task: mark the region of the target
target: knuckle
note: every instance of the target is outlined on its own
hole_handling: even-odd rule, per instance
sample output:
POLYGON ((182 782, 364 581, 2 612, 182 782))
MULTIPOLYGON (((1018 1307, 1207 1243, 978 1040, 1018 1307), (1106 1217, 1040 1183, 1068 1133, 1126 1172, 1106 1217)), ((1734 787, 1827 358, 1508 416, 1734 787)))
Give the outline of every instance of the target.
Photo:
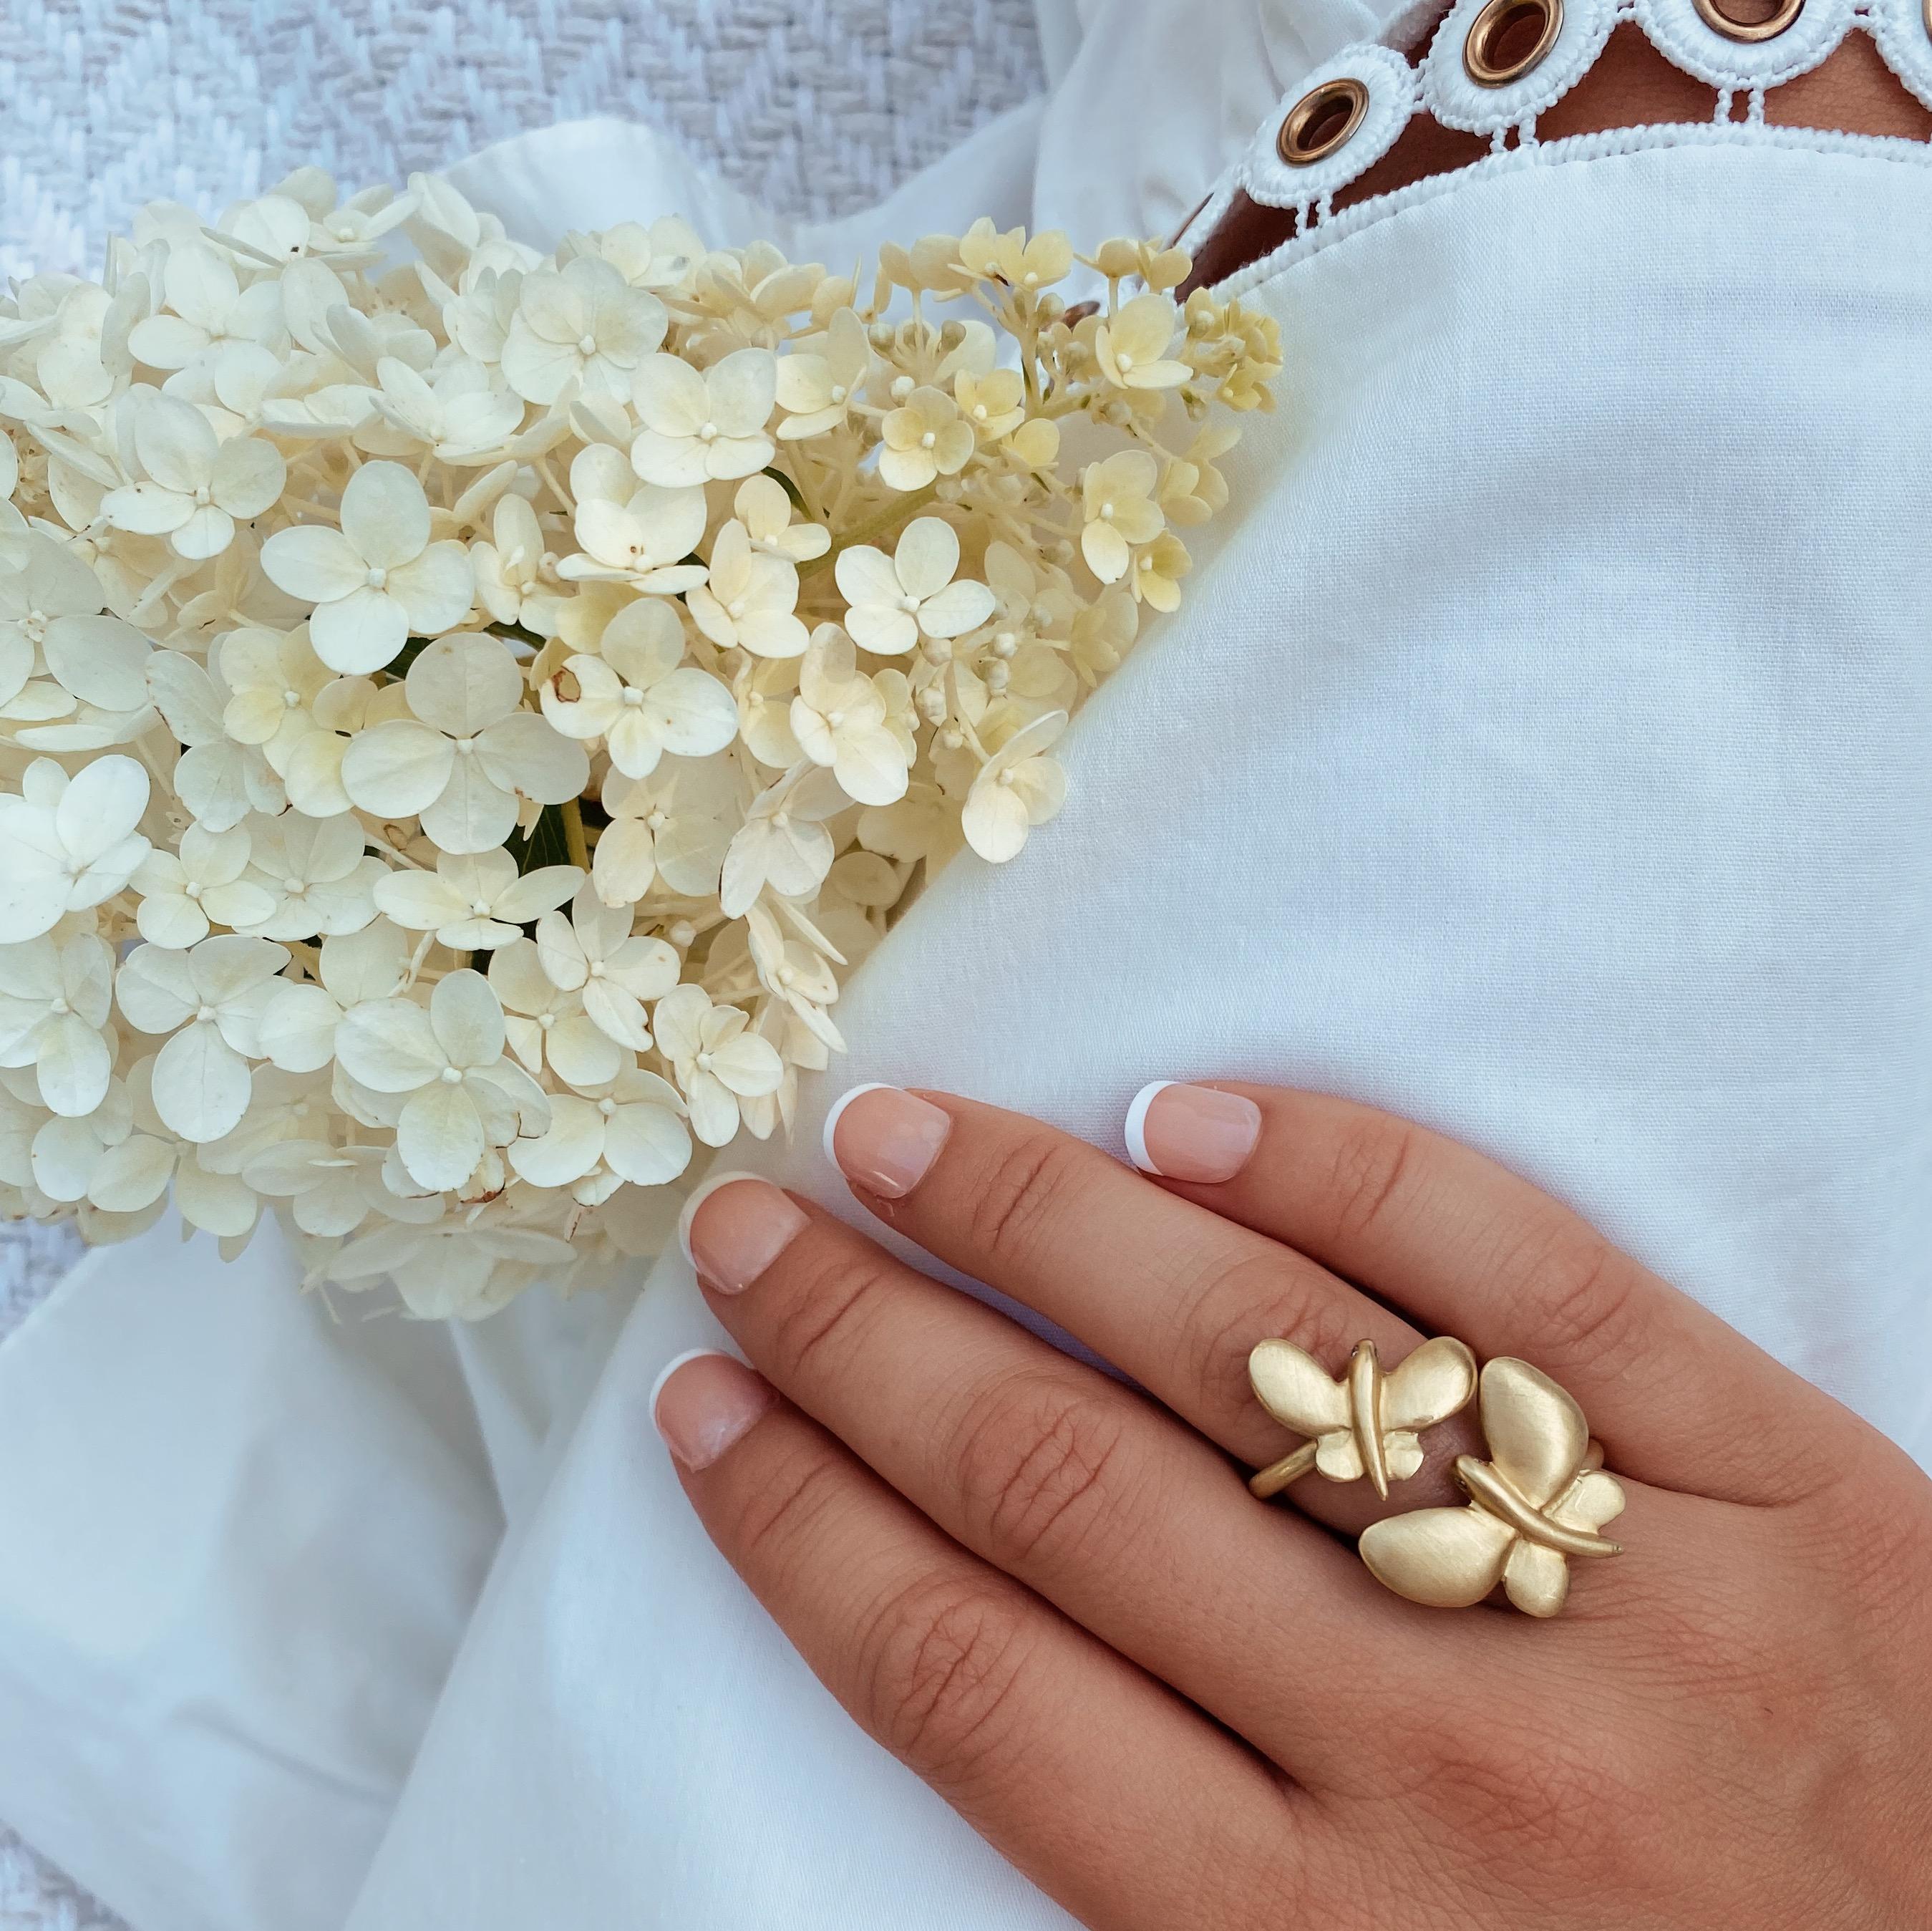
POLYGON ((785 1257, 787 1274, 783 1308, 775 1317, 769 1342, 776 1370, 785 1380, 818 1381, 849 1370, 865 1347, 894 1279, 895 1264, 880 1251, 821 1236, 816 1229, 802 1233, 785 1257))
POLYGON ((886 1746, 929 1780, 954 1788, 968 1782, 997 1754, 1014 1720, 1015 1701, 1033 1644, 1032 1618, 1016 1592, 952 1576, 925 1576, 890 1593, 866 1620, 860 1638, 860 1695, 867 1725, 886 1746))
POLYGON ((1640 1272, 1636 1264, 1608 1242, 1567 1222, 1526 1236, 1509 1257, 1507 1270, 1534 1294, 1538 1325, 1552 1351, 1573 1359, 1587 1355, 1598 1374, 1613 1379, 1645 1352, 1642 1324, 1637 1319, 1640 1272))
POLYGON ((1096 1155, 1084 1144, 1043 1129, 1018 1133, 980 1173, 968 1206, 968 1236, 975 1251, 998 1266, 1020 1264, 1052 1213, 1066 1206, 1071 1191, 1081 1186, 1096 1155))
POLYGON ((1325 1364, 1344 1360, 1359 1335, 1346 1301, 1324 1272, 1286 1252, 1258 1252, 1206 1270, 1182 1296, 1176 1327, 1177 1357, 1184 1387, 1198 1391, 1204 1414, 1252 1419, 1257 1413, 1249 1376, 1249 1357, 1256 1343, 1266 1338, 1285 1338, 1325 1364))
POLYGON ((1058 1373, 1009 1377, 973 1404, 960 1427, 954 1456, 962 1516, 969 1536, 1004 1566, 1022 1566, 1079 1551, 1119 1512, 1114 1506, 1122 1485, 1117 1467, 1125 1450, 1126 1420, 1112 1402, 1070 1385, 1058 1373))
POLYGON ((1336 1146, 1330 1173, 1330 1194, 1339 1235, 1352 1240, 1378 1232, 1393 1213, 1401 1211, 1421 1149, 1422 1128, 1396 1116, 1370 1113, 1344 1130, 1336 1146))

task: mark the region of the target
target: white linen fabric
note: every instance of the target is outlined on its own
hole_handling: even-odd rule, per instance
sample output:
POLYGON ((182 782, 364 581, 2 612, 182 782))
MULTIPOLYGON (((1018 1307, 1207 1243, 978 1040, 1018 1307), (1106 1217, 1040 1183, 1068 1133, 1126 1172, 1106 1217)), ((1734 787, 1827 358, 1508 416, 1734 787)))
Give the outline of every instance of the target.
MULTIPOLYGON (((1070 803, 1012 866, 952 866, 858 975, 839 1011, 856 1050, 814 1092, 795 1143, 741 1158, 861 1219, 818 1149, 818 1119, 846 1083, 918 1080, 1025 1109, 1115 1149, 1127 1098, 1151 1077, 1246 1077, 1339 1090, 1422 1119, 1504 1158, 1932 1464, 1932 565, 1920 536, 1932 475, 1932 171, 1899 143, 1779 144, 1746 127, 1697 142, 1588 143, 1479 172, 1270 266, 1247 293, 1282 326, 1286 406, 1249 427, 1180 617, 1160 626, 1068 734, 1070 803)), ((224 1276, 197 1245, 164 1273, 106 1255, 40 1310, 0 1362, 0 1809, 146 1931, 394 1931, 614 1921, 664 1931, 1030 1931, 1067 1920, 838 1712, 696 1528, 644 1409, 664 1362, 720 1338, 680 1259, 658 1265, 606 1359, 608 1305, 531 1301, 462 1334, 327 1319, 270 1244, 224 1276), (47 1455, 58 1395, 94 1386, 144 1407, 75 1459, 47 1455)), ((1250 139, 1266 96, 1231 134, 1180 131, 1160 182, 1144 117, 1112 128, 1080 79, 1114 86, 1122 13, 1088 22, 1041 141, 1087 114, 1114 168, 1036 182, 1033 203, 1091 234, 1161 202, 1184 215, 1250 139)), ((1197 74, 1281 93, 1340 46, 1341 17, 1234 10, 1226 42, 1142 7, 1162 97, 1185 102, 1197 74)), ((599 150, 586 133, 535 137, 526 165, 583 183, 599 150)), ((540 214, 513 152, 466 172, 470 188, 540 214)), ((998 161, 1001 218, 1021 218, 1036 122, 998 161)), ((659 203, 661 149, 623 139, 640 206, 659 203)), ((980 197, 943 178, 924 204, 940 226, 980 197)))

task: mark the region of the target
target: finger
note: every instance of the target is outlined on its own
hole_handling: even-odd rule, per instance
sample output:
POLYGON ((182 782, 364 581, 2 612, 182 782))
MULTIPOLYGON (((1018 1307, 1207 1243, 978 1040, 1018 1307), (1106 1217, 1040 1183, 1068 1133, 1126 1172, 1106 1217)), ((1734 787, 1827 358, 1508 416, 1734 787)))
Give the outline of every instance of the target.
POLYGON ((710 1537, 830 1692, 867 1732, 914 1770, 1034 1883, 1084 1923, 1145 1931, 1232 1920, 1234 1897, 1216 1898, 1223 1878, 1258 1867, 1277 1872, 1289 1895, 1308 1806, 1270 1770, 1169 1692, 998 1572, 960 1549, 741 1364, 714 1354, 674 1366, 653 1405, 684 1487, 710 1537), (1173 1857, 1177 1836, 1192 1854, 1173 1857))
POLYGON ((1232 1102, 1259 1115, 1252 1151, 1220 1179, 1167 1179, 1168 1191, 1294 1248, 1400 1307, 1425 1327, 1460 1335, 1482 1356, 1509 1354, 1530 1360, 1576 1397, 1618 1470, 1654 1483, 1723 1499, 1760 1503, 1790 1499, 1814 1461, 1816 1427, 1835 1424, 1839 1410, 1727 1325, 1621 1251, 1568 1208, 1483 1154, 1412 1122, 1334 1095, 1232 1083, 1154 1089, 1137 1104, 1145 1166, 1198 1174, 1213 1170, 1189 1157, 1194 1123, 1232 1102))
POLYGON ((733 1176, 704 1191, 691 1214, 686 1239, 712 1308, 757 1368, 954 1539, 1034 1590, 1087 1629, 1189 1697, 1298 1775, 1321 1775, 1331 1746, 1361 1721, 1364 1677, 1396 1708, 1444 1667, 1480 1671, 1485 1649, 1417 1620, 1377 1586, 1349 1551, 1304 1522, 1258 1506, 1220 1455, 1135 1393, 1048 1346, 993 1311, 907 1268, 833 1217, 806 1208, 764 1179, 733 1176), (1324 1660, 1320 1671, 1285 1668, 1288 1644, 1324 1660))
MULTIPOLYGON (((897 1230, 956 1269, 1045 1314, 1246 1465, 1260 1468, 1289 1452, 1297 1440, 1258 1403, 1249 1379, 1249 1354, 1261 1339, 1286 1337, 1339 1374, 1358 1341, 1372 1340, 1385 1365, 1396 1365, 1424 1338, 1417 1328, 1305 1256, 1208 1210, 1174 1199, 1099 1150, 1027 1117, 949 1095, 872 1086, 846 1096, 828 1122, 828 1149, 863 1203, 897 1230)), ((1338 1484, 1307 1475, 1288 1492, 1298 1508, 1350 1534, 1388 1512, 1460 1501, 1450 1473, 1456 1455, 1480 1446, 1468 1413, 1422 1436, 1429 1461, 1382 1503, 1367 1481, 1338 1484)))

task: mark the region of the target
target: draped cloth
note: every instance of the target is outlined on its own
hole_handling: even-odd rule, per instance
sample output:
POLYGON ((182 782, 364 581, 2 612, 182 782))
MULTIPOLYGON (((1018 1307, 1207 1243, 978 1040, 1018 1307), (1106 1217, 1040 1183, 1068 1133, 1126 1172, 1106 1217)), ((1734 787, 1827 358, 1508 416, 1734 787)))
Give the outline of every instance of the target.
MULTIPOLYGON (((1932 1465, 1932 569, 1922 533, 1932 460, 1932 173, 1899 143, 1774 141, 1730 135, 1484 172, 1283 260, 1245 293, 1282 329, 1282 408, 1248 422, 1178 617, 1158 623, 1063 740, 1070 800, 1011 866, 951 865, 856 975, 837 1011, 854 1050, 810 1090, 795 1140, 728 1153, 865 1224, 818 1149, 824 1108, 852 1081, 919 1082, 1029 1111, 1115 1150, 1128 1097, 1150 1078, 1242 1077, 1338 1091, 1426 1122, 1521 1171, 1932 1465)), ((476 1329, 421 1329, 302 1299, 273 1238, 229 1269, 162 1236, 91 1259, 0 1356, 0 1812, 146 1931, 524 1931, 532 1924, 617 1922, 668 1931, 1031 1931, 1069 1921, 840 1713, 703 1537, 649 1423, 646 1391, 674 1354, 723 1340, 675 1254, 628 1300, 526 1300, 476 1329)), ((1102 233, 1176 226, 1300 75, 1376 23, 1359 8, 1192 9, 1117 4, 1049 20, 1059 89, 895 197, 877 232, 958 227, 977 212, 1102 233)), ((680 205, 728 242, 758 218, 636 131, 593 123, 486 152, 457 177, 527 236, 680 205)), ((836 261, 863 224, 786 238, 836 261)))

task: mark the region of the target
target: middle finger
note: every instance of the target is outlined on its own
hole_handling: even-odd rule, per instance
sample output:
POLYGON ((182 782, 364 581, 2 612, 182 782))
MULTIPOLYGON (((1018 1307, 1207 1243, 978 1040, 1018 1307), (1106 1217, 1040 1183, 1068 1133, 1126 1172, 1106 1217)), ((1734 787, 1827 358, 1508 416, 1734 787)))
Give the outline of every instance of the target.
POLYGON ((1485 1674, 1497 1637, 1484 1618, 1450 1630, 1382 1592, 1346 1548, 1292 1515, 1261 1507, 1212 1446, 1132 1392, 1040 1341, 999 1314, 903 1266, 855 1231, 758 1179, 735 1177, 713 1182, 689 1209, 686 1242, 712 1308, 760 1371, 955 1539, 1041 1593, 1070 1617, 1235 1730, 1296 1776, 1323 1782, 1330 1740, 1359 1739, 1366 1703, 1386 1696, 1391 1715, 1445 1671, 1485 1674), (1319 1659, 1320 1668, 1294 1668, 1295 1656, 1319 1659))

